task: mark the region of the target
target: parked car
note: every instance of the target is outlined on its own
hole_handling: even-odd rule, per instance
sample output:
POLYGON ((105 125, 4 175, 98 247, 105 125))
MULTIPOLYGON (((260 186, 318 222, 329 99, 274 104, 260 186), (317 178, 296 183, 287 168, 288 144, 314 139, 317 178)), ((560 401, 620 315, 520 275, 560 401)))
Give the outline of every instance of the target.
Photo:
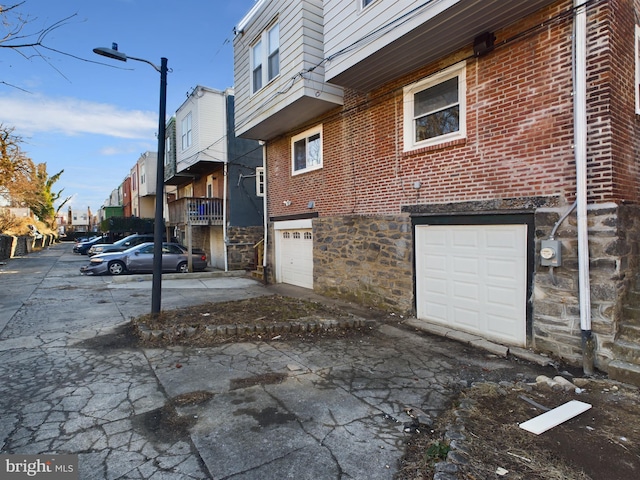
POLYGON ((154 234, 132 234, 111 244, 105 243, 94 244, 88 251, 88 255, 91 256, 98 254, 112 252, 118 252, 123 251, 131 247, 147 242, 154 242, 154 234))
MULTIPOLYGON (((147 242, 130 248, 121 252, 109 252, 92 256, 89 264, 80 268, 80 273, 97 275, 102 274, 120 275, 126 273, 147 273, 153 271, 153 264, 154 242, 147 242)), ((164 242, 162 249, 162 272, 179 272, 184 273, 188 271, 188 252, 186 248, 176 243, 164 242)), ((192 263, 194 271, 203 271, 207 265, 207 255, 201 250, 196 252, 192 251, 192 263)))
POLYGON ((98 236, 93 237, 82 241, 77 241, 74 245, 73 252, 78 254, 87 255, 88 250, 94 245, 98 243, 102 243, 106 241, 108 237, 98 236))

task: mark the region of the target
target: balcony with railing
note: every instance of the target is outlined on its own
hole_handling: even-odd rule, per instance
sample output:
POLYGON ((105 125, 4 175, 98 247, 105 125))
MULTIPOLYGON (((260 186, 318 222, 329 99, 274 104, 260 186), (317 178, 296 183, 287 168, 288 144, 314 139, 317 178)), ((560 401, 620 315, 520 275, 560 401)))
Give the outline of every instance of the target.
POLYGON ((186 225, 189 223, 192 225, 223 225, 223 200, 219 198, 203 198, 185 197, 168 202, 169 216, 169 225, 186 225))

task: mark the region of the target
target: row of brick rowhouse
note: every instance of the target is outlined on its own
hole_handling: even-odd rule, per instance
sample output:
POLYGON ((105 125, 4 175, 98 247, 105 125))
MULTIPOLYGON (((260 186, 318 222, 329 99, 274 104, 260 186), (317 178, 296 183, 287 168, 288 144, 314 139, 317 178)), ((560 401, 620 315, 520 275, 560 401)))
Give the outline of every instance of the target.
POLYGON ((640 186, 640 105, 638 82, 640 33, 640 0, 618 0, 505 2, 465 0, 435 14, 430 1, 410 11, 404 2, 377 1, 352 11, 360 3, 344 0, 307 1, 261 0, 244 21, 235 43, 236 134, 265 141, 268 229, 267 257, 269 281, 288 281, 290 249, 296 238, 310 240, 312 261, 306 268, 316 291, 481 334, 499 341, 505 330, 513 329, 512 342, 580 365, 583 360, 577 242, 580 225, 587 225, 592 337, 595 348, 594 366, 620 378, 640 380, 640 321, 633 306, 640 298, 638 257, 640 186), (278 79, 251 93, 249 46, 265 32, 272 32, 275 21, 281 22, 280 67, 289 68, 300 51, 289 47, 294 38, 312 36, 324 45, 324 62, 308 72, 280 72, 280 77, 309 86, 308 93, 289 86, 286 96, 274 95, 285 88, 278 79), (580 174, 576 168, 580 119, 574 118, 580 53, 575 43, 578 18, 585 18, 585 101, 586 195, 577 196, 580 174), (559 266, 542 265, 541 244, 552 237, 561 242, 559 266), (306 30, 308 10, 324 21, 320 30, 306 30), (583 224, 572 207, 577 198, 588 206, 583 224), (436 108, 434 116, 445 122, 434 127, 419 111, 436 108), (477 317, 497 317, 496 323, 477 330, 477 317), (514 305, 523 311, 521 324, 510 325, 514 305), (423 140, 433 129, 442 129, 442 141, 423 140), (465 46, 450 39, 469 31, 465 46), (321 155, 300 148, 306 144, 321 148, 321 155), (476 267, 485 271, 468 282, 476 267), (512 273, 506 280, 498 277, 507 269, 512 273), (446 102, 437 95, 446 90, 446 102), (517 299, 509 305, 511 290, 517 299))

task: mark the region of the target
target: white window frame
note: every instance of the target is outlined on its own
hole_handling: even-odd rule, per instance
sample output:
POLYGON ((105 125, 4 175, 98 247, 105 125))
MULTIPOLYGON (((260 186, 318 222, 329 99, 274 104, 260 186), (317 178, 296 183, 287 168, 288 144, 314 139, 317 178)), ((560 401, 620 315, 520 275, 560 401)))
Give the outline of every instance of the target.
POLYGON ((322 125, 319 125, 291 138, 291 171, 293 176, 305 173, 323 168, 323 129, 322 125), (307 140, 315 135, 319 135, 319 151, 318 153, 319 157, 317 162, 310 165, 308 155, 309 152, 308 147, 309 145, 308 140, 305 144, 305 153, 306 167, 296 170, 295 165, 295 147, 296 143, 304 139, 307 140))
POLYGON ((280 42, 279 23, 276 21, 270 24, 250 46, 250 68, 251 76, 250 81, 252 94, 257 93, 280 75, 280 42), (277 72, 272 73, 270 68, 271 66, 270 60, 274 55, 278 55, 277 72), (277 28, 277 45, 272 45, 271 41, 272 37, 271 33, 277 28), (260 67, 260 84, 256 86, 255 77, 255 71, 260 67), (259 57, 259 63, 256 58, 259 57))
POLYGON ((640 26, 636 24, 635 29, 635 93, 635 110, 636 114, 640 114, 640 26))
POLYGON ((265 197, 265 171, 264 167, 256 167, 256 196, 261 197, 265 197))
POLYGON ((183 151, 191 147, 192 143, 192 112, 190 112, 181 120, 181 146, 183 151))
POLYGON ((403 126, 404 150, 405 152, 443 143, 466 138, 466 62, 461 62, 411 85, 407 86, 403 89, 403 101, 404 119, 403 126), (456 77, 458 78, 458 86, 459 130, 420 141, 416 141, 415 131, 414 100, 416 94, 456 77))
POLYGON ((363 10, 365 9, 376 1, 377 0, 359 0, 360 5, 360 9, 363 10))
POLYGON ((171 136, 167 136, 165 140, 165 165, 169 165, 171 162, 172 143, 172 138, 171 136))

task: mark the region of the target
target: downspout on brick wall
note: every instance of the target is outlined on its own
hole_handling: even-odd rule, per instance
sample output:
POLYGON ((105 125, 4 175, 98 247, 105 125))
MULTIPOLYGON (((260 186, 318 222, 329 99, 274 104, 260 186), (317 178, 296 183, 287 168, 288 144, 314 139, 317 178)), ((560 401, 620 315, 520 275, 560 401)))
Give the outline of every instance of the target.
POLYGON ((227 229, 227 206, 228 184, 228 163, 225 161, 223 169, 223 175, 224 179, 223 186, 223 237, 224 259, 224 271, 227 272, 229 267, 228 262, 228 247, 229 241, 227 229))
POLYGON ((587 124, 586 101, 586 67, 587 57, 586 46, 587 29, 586 6, 587 0, 574 0, 574 152, 576 167, 576 196, 577 208, 578 254, 579 299, 582 346, 583 370, 586 375, 592 375, 594 371, 594 343, 591 327, 591 315, 589 267, 587 203, 587 124))

